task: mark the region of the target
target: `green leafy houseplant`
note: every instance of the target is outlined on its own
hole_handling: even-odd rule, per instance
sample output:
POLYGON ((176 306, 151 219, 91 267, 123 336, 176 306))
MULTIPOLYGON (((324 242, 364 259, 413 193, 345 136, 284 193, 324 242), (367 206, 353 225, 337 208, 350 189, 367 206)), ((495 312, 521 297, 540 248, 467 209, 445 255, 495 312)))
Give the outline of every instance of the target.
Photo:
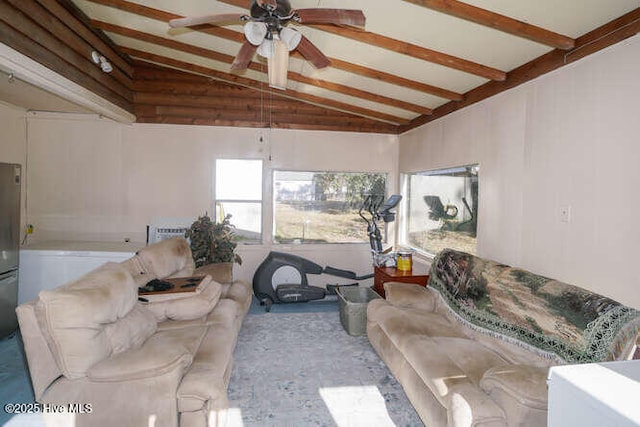
POLYGON ((196 267, 200 267, 206 265, 214 263, 242 263, 241 257, 235 253, 236 244, 236 236, 233 230, 235 227, 230 222, 231 214, 226 215, 222 222, 218 223, 211 221, 210 217, 205 214, 197 219, 185 233, 185 237, 190 239, 190 245, 193 257, 196 267))

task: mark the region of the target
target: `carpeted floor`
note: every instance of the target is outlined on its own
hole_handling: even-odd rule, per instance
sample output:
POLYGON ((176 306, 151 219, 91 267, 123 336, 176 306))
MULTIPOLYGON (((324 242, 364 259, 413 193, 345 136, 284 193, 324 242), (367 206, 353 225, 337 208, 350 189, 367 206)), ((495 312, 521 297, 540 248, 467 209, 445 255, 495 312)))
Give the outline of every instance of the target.
MULTIPOLYGON (((230 405, 237 410, 243 426, 418 426, 422 424, 399 384, 391 374, 370 345, 366 336, 351 336, 342 328, 336 302, 334 311, 295 313, 269 313, 247 316, 238 339, 229 389, 230 405)), ((290 304, 288 309, 296 309, 290 304)))
MULTIPOLYGON (((3 406, 7 403, 28 403, 33 402, 34 397, 24 359, 20 335, 16 333, 13 336, 0 340, 0 402, 3 406)), ((12 418, 12 415, 8 414, 0 407, 0 425, 3 425, 12 418)))
MULTIPOLYGON (((376 354, 365 336, 350 336, 341 326, 337 301, 329 299, 307 303, 274 305, 270 313, 266 313, 256 302, 245 319, 238 338, 229 390, 231 408, 227 415, 227 426, 422 426, 422 424, 399 384, 376 354)), ((20 340, 18 335, 10 339, 0 341, 0 403, 26 403, 32 401, 33 395, 23 359, 20 340)), ((0 426, 22 426, 43 425, 41 419, 30 417, 12 417, 0 409, 0 426)))

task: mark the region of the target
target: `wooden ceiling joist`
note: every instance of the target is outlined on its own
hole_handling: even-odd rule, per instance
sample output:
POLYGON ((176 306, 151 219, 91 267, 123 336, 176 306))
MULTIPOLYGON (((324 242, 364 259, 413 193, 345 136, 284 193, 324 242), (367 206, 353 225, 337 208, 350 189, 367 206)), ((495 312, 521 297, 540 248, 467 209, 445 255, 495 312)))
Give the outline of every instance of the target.
MULTIPOLYGON (((56 17, 80 37, 109 60, 119 69, 130 78, 133 76, 133 68, 124 55, 121 54, 113 44, 102 39, 109 39, 103 35, 102 37, 94 33, 88 26, 88 18, 77 16, 70 12, 71 7, 68 4, 68 0, 61 1, 49 0, 37 0, 38 3, 56 17)), ((24 0, 25 4, 28 1, 24 0)), ((76 14, 81 14, 76 11, 76 14)))
POLYGON ((575 47, 571 50, 567 51, 560 49, 556 49, 529 62, 509 72, 506 80, 502 82, 489 82, 466 93, 463 102, 450 102, 435 109, 433 115, 420 117, 413 120, 410 125, 404 125, 400 127, 400 133, 410 130, 510 89, 574 62, 591 54, 640 33, 640 7, 576 39, 575 47))
POLYGON ((122 73, 118 74, 119 80, 108 74, 103 72, 94 64, 90 58, 91 51, 84 51, 88 47, 77 33, 60 24, 59 18, 48 13, 32 0, 11 0, 0 3, 0 40, 17 51, 37 61, 46 67, 62 75, 79 85, 93 92, 129 112, 133 111, 131 85, 130 79, 122 73))
MULTIPOLYGON (((75 60, 79 63, 85 63, 89 66, 86 71, 102 79, 102 72, 96 67, 91 67, 90 53, 94 50, 93 46, 80 37, 75 32, 69 31, 69 27, 58 18, 52 15, 38 3, 33 1, 17 0, 8 0, 6 1, 22 13, 25 19, 16 18, 18 25, 24 25, 24 20, 27 18, 37 23, 42 27, 42 31, 32 30, 39 34, 46 33, 47 31, 53 35, 72 51, 75 52, 75 60)), ((131 76, 126 74, 116 65, 110 75, 123 86, 130 89, 131 85, 131 76)), ((48 36, 40 39, 42 45, 56 46, 48 36)), ((105 79, 107 85, 115 91, 119 91, 120 87, 115 87, 116 82, 110 83, 110 79, 105 79)), ((127 64, 129 72, 131 67, 127 64)))
POLYGON ((575 40, 571 38, 503 15, 465 3, 455 0, 403 0, 408 2, 459 18, 514 35, 555 48, 566 50, 573 48, 575 44, 575 40))
POLYGON ((291 90, 275 92, 267 87, 262 83, 251 79, 231 74, 218 71, 205 67, 188 63, 159 55, 152 54, 131 48, 122 47, 121 50, 132 57, 178 69, 192 72, 217 79, 228 83, 232 83, 268 93, 273 94, 274 96, 309 102, 318 105, 366 117, 378 119, 393 124, 407 124, 411 121, 399 117, 325 98, 310 94, 291 90))
MULTIPOLYGON (((404 87, 446 99, 453 100, 460 100, 463 98, 462 94, 442 88, 383 72, 370 68, 329 57, 331 63, 331 67, 362 76, 374 79, 402 87, 404 87)), ((156 9, 138 4, 125 0, 86 0, 95 3, 114 8, 148 18, 164 22, 167 22, 173 19, 183 18, 183 16, 156 9)), ((239 43, 243 43, 246 39, 242 33, 226 28, 207 25, 199 25, 201 26, 191 27, 192 30, 202 32, 239 43)), ((295 50, 291 55, 302 59, 302 56, 295 50)))
MULTIPOLYGON (((150 43, 222 62, 228 64, 232 64, 234 60, 233 56, 225 54, 212 50, 184 43, 147 33, 142 32, 100 21, 92 20, 92 25, 99 29, 150 43)), ((291 80, 339 93, 390 106, 421 114, 431 114, 432 110, 426 107, 395 99, 384 96, 352 87, 318 79, 313 79, 296 72, 288 71, 288 78, 291 80)), ((251 62, 248 68, 266 75, 266 68, 262 65, 256 62, 251 62)))
MULTIPOLYGON (((378 34, 345 26, 338 26, 330 24, 315 24, 307 26, 384 49, 447 67, 492 80, 503 81, 506 77, 506 73, 500 70, 470 61, 440 52, 378 34)), ((218 0, 221 2, 246 9, 247 5, 247 0, 218 0)))
POLYGON ((506 79, 506 73, 500 70, 457 57, 403 41, 394 39, 390 37, 378 34, 346 27, 341 27, 328 24, 316 24, 307 26, 384 49, 436 64, 491 80, 500 81, 506 79))

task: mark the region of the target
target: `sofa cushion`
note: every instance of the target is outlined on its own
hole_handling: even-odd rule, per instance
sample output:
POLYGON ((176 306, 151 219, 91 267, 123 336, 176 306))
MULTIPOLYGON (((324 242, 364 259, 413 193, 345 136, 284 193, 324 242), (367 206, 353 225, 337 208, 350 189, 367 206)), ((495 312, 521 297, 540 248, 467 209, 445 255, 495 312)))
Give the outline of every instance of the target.
POLYGON ((112 323, 126 316, 136 304, 137 294, 133 279, 127 270, 117 263, 108 263, 66 285, 50 290, 41 291, 36 311, 41 326, 49 342, 52 352, 61 371, 67 378, 74 379, 84 377, 88 369, 97 362, 108 357, 112 351, 105 332, 105 324, 112 323))
POLYGON ((629 340, 634 338, 640 331, 640 312, 605 297, 574 286, 458 251, 444 250, 432 262, 429 286, 439 291, 449 307, 463 320, 513 342, 519 342, 549 357, 554 357, 569 362, 596 362, 620 358, 629 340))
POLYGON ((140 305, 136 305, 128 314, 112 323, 105 325, 105 331, 107 339, 112 355, 131 349, 139 348, 148 338, 156 332, 157 328, 157 323, 153 314, 148 310, 140 305))
POLYGON ((105 359, 96 364, 88 370, 87 377, 93 381, 126 381, 152 377, 162 375, 174 369, 179 369, 185 372, 190 365, 207 329, 206 327, 192 327, 184 329, 158 332, 151 336, 141 347, 122 352, 105 359))
POLYGON ((154 314, 157 321, 161 322, 168 319, 173 320, 189 320, 196 319, 205 315, 211 311, 217 304, 221 294, 222 289, 220 284, 212 280, 208 280, 200 285, 202 290, 197 293, 181 293, 189 296, 156 302, 151 300, 145 307, 154 314))
POLYGON ((467 338, 460 324, 453 322, 440 314, 398 307, 390 304, 384 300, 374 300, 369 303, 367 307, 367 319, 378 324, 380 327, 399 349, 403 349, 405 340, 409 339, 417 335, 467 338))
POLYGON ((403 307, 421 309, 425 311, 431 312, 435 311, 437 304, 438 294, 427 288, 410 283, 392 282, 388 282, 383 284, 385 291, 385 299, 394 305, 403 307))
POLYGON ((526 365, 499 365, 493 367, 485 372, 480 382, 480 386, 487 394, 491 394, 494 389, 500 389, 522 404, 535 409, 543 410, 547 410, 547 397, 548 389, 546 380, 549 368, 526 365))
POLYGON ((165 278, 178 272, 181 272, 181 276, 189 276, 193 274, 194 265, 190 247, 187 241, 183 238, 179 237, 174 237, 148 246, 139 250, 137 254, 146 271, 157 278, 165 278))

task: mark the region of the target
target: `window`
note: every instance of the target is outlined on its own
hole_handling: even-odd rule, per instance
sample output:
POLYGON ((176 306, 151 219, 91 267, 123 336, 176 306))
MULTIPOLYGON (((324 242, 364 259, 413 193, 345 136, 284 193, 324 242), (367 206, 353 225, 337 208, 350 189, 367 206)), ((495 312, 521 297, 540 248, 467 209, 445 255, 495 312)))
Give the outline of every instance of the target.
POLYGON ((219 223, 227 214, 231 215, 230 221, 236 228, 236 233, 240 240, 246 242, 256 241, 260 242, 262 234, 262 160, 252 160, 216 159, 215 182, 216 218, 219 223))
POLYGON ((386 175, 377 173, 342 173, 320 172, 275 171, 274 176, 274 241, 280 243, 338 243, 369 242, 366 232, 366 224, 357 213, 367 194, 378 194, 384 196, 386 192, 386 175))
POLYGON ((476 254, 476 235, 478 212, 478 165, 461 167, 408 174, 403 175, 403 184, 407 214, 404 220, 401 240, 403 245, 432 254, 436 254, 445 248, 450 248, 476 254))

